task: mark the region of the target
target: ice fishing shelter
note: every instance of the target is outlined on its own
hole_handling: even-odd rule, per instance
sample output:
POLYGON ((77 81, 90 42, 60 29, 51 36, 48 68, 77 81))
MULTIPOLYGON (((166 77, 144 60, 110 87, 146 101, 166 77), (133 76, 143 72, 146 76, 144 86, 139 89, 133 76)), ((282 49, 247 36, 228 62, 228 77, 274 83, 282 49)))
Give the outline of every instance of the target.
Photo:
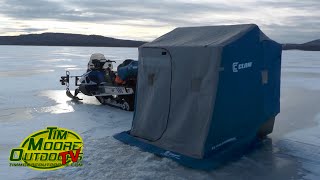
POLYGON ((138 146, 145 150, 171 158, 188 166, 195 167, 192 163, 215 156, 222 158, 242 151, 259 136, 264 136, 272 132, 275 116, 280 112, 280 85, 281 45, 270 39, 255 24, 196 27, 177 28, 151 42, 139 47, 139 66, 135 113, 130 131, 114 136, 123 142, 138 146))

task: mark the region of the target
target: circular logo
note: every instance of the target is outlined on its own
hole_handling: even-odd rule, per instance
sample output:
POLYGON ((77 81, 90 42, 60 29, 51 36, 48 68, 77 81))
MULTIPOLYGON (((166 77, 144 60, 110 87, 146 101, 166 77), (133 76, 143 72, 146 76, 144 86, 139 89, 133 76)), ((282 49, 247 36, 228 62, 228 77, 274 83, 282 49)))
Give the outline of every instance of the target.
POLYGON ((10 166, 16 166, 20 163, 21 166, 27 166, 34 169, 39 170, 53 170, 61 168, 67 166, 82 166, 81 162, 83 157, 83 141, 81 137, 75 132, 64 128, 52 127, 47 127, 46 129, 38 131, 28 136, 20 145, 20 147, 12 149, 11 151, 9 160, 11 161, 10 166))

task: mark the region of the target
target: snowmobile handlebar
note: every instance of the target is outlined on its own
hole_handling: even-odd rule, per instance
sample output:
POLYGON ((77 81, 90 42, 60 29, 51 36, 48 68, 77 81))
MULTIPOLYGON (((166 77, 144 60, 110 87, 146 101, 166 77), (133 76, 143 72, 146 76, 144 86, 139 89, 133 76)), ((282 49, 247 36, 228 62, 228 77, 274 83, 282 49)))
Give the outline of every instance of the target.
POLYGON ((98 59, 94 59, 90 61, 95 62, 109 62, 116 63, 116 61, 114 61, 107 59, 109 60, 104 59, 100 60, 98 59))
POLYGON ((105 61, 107 62, 116 63, 116 61, 108 60, 105 61))

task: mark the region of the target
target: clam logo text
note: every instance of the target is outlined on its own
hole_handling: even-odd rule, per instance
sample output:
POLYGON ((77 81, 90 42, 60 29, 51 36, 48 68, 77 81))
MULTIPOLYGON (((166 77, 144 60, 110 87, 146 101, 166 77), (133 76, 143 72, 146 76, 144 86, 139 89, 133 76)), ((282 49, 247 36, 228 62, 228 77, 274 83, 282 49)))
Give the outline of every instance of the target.
POLYGON ((234 62, 232 65, 233 72, 239 72, 237 71, 244 69, 253 67, 252 66, 252 62, 248 62, 244 63, 234 62))
POLYGON ((46 129, 38 131, 28 136, 20 145, 20 147, 12 149, 10 155, 10 161, 9 166, 26 166, 38 170, 53 170, 65 167, 66 166, 82 166, 81 162, 83 158, 83 141, 81 137, 75 132, 67 129, 55 127, 47 127, 46 129))

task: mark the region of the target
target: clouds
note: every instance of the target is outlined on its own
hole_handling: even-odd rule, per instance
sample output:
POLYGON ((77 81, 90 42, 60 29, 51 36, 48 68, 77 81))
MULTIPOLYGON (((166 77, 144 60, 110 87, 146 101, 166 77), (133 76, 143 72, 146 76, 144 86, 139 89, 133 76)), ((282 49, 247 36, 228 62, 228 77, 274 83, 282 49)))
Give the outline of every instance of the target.
POLYGON ((320 3, 316 0, 294 1, 285 0, 280 2, 269 0, 256 1, 248 0, 231 0, 227 1, 219 0, 212 1, 204 0, 193 0, 189 1, 171 0, 94 0, 0 0, 1 5, 0 12, 0 24, 1 22, 1 16, 7 18, 6 23, 19 22, 30 28, 43 28, 49 31, 62 31, 63 26, 66 32, 83 32, 85 27, 89 30, 102 35, 113 36, 119 37, 116 31, 120 32, 121 36, 133 39, 150 39, 159 36, 167 31, 179 26, 194 26, 223 24, 254 23, 258 24, 270 37, 282 42, 301 42, 311 40, 315 38, 320 38, 320 32, 316 29, 320 29, 320 13, 316 12, 320 9, 320 3), (93 28, 93 26, 99 27, 104 30, 114 28, 112 33, 105 31, 99 31, 93 28), (33 27, 32 22, 37 23, 41 22, 44 27, 33 27), (42 23, 46 22, 50 24, 42 23), (76 28, 82 28, 82 30, 76 28))
POLYGON ((75 17, 78 16, 77 12, 71 8, 67 8, 57 1, 35 0, 3 0, 1 1, 2 6, 0 10, 0 13, 9 17, 21 20, 40 19, 57 19, 64 20, 66 17, 74 15, 75 17))
POLYGON ((49 19, 86 22, 91 21, 97 22, 143 20, 155 21, 160 23, 169 24, 176 24, 193 23, 187 17, 191 17, 195 15, 199 15, 208 12, 222 13, 230 11, 244 11, 247 9, 236 6, 232 6, 220 3, 200 4, 202 3, 184 3, 177 1, 172 1, 160 0, 158 1, 142 0, 73 0, 65 1, 33 0, 3 0, 5 7, 0 9, 0 13, 14 18, 30 20, 31 19, 49 19))
POLYGON ((31 33, 40 32, 48 30, 47 28, 32 28, 28 27, 24 28, 23 27, 18 29, 17 28, 5 27, 4 28, 0 28, 4 31, 17 31, 21 33, 31 33))

